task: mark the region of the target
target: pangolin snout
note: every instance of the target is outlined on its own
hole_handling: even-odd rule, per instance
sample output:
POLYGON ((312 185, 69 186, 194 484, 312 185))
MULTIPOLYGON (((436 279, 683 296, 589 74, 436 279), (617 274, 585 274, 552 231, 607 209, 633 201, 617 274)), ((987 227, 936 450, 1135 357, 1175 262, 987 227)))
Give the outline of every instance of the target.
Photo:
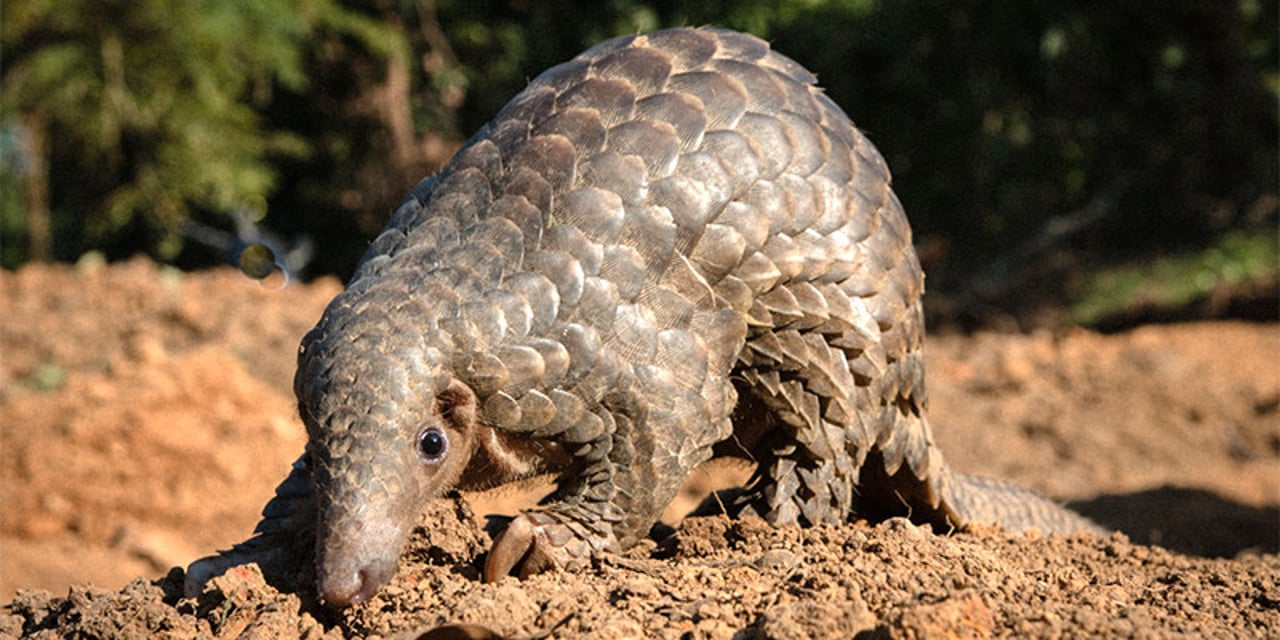
POLYGON ((373 597, 391 578, 396 567, 395 563, 380 563, 374 562, 347 571, 326 572, 317 581, 317 591, 322 601, 329 606, 343 608, 362 603, 373 597))
POLYGON ((322 501, 318 525, 316 554, 317 594, 327 606, 342 608, 367 601, 391 580, 397 568, 399 556, 411 530, 412 517, 417 510, 394 499, 404 495, 358 495, 348 493, 347 499, 335 504, 322 501))

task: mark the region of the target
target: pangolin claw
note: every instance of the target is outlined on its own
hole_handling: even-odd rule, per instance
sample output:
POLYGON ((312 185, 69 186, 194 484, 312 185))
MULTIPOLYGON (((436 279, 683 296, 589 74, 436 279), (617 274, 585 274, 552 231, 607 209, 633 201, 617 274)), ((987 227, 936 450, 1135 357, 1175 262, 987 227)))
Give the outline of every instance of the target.
POLYGON ((484 582, 493 583, 515 571, 522 580, 539 573, 555 570, 575 570, 588 565, 594 549, 616 548, 616 541, 610 536, 596 536, 590 541, 584 539, 567 524, 544 512, 526 512, 516 517, 497 538, 485 563, 484 582))

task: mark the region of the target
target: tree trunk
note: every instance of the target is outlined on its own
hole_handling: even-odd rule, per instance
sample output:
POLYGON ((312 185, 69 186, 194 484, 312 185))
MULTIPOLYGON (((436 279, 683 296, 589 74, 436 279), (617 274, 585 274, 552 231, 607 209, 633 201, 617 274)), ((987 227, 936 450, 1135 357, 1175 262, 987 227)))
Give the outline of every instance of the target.
POLYGON ((37 262, 50 262, 52 255, 52 226, 49 205, 48 180, 48 161, 49 149, 46 123, 42 113, 35 111, 24 114, 22 119, 27 143, 25 157, 26 170, 23 177, 28 247, 27 260, 37 262))

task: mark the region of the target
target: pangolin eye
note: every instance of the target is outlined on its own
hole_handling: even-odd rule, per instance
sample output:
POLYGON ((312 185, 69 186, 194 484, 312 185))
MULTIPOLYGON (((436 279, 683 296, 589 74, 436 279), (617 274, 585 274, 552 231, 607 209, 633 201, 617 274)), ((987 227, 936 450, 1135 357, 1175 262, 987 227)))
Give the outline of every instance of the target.
POLYGON ((422 431, 418 438, 418 450, 424 461, 428 463, 437 463, 445 457, 449 447, 448 438, 444 431, 437 427, 430 427, 422 431))

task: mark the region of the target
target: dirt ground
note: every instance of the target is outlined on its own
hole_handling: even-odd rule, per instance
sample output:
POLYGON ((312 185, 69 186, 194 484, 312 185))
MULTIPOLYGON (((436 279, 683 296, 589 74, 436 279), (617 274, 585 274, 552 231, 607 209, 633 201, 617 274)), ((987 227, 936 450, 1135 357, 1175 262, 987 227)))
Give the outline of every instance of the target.
POLYGON ((708 488, 731 484, 744 470, 724 463, 698 472, 670 517, 675 533, 579 572, 481 584, 478 569, 489 539, 472 513, 507 512, 540 488, 533 485, 440 502, 427 513, 393 583, 369 603, 337 614, 321 608, 305 587, 306 568, 268 583, 254 564, 214 579, 198 599, 181 599, 182 570, 191 560, 245 539, 304 442, 290 392, 295 345, 339 288, 338 282, 268 287, 231 270, 184 274, 137 260, 118 265, 34 266, 0 276, 0 603, 0 637, 332 638, 372 636, 417 638, 650 637, 728 638, 1123 637, 1277 637, 1280 626, 1280 325, 1223 322, 1143 327, 1111 336, 1076 330, 1015 335, 931 336, 927 349, 934 429, 951 464, 960 470, 1008 479, 1063 501, 1118 533, 1105 537, 1016 536, 990 529, 935 535, 901 520, 808 529, 774 528, 758 520, 705 517, 675 521, 708 488))

